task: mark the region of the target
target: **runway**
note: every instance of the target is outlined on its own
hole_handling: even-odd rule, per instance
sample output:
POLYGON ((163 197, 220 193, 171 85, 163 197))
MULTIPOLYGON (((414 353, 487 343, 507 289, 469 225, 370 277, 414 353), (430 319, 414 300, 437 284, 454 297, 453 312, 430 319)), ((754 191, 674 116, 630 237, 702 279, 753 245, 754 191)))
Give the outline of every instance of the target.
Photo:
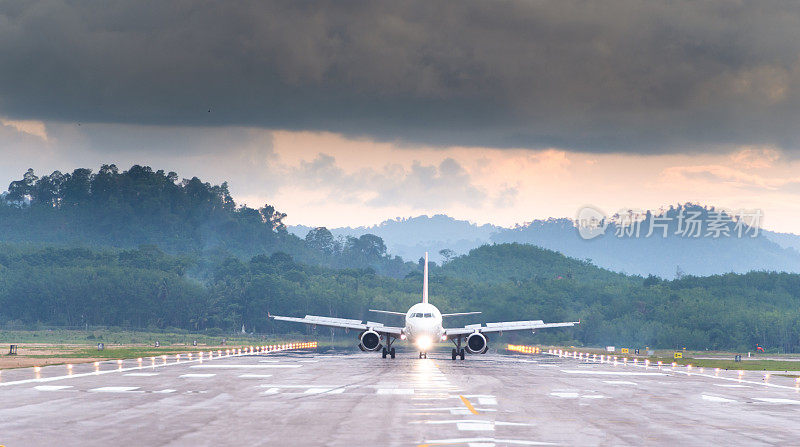
POLYGON ((431 355, 429 359, 418 359, 415 352, 404 351, 393 361, 372 353, 284 352, 198 360, 150 359, 75 365, 69 372, 65 366, 4 370, 0 376, 0 445, 10 446, 193 446, 197 445, 334 446, 649 445, 790 445, 800 440, 800 396, 793 378, 774 376, 765 381, 760 372, 748 372, 740 379, 736 372, 690 372, 680 369, 604 364, 547 355, 513 355, 489 354, 452 362, 447 351, 431 355))

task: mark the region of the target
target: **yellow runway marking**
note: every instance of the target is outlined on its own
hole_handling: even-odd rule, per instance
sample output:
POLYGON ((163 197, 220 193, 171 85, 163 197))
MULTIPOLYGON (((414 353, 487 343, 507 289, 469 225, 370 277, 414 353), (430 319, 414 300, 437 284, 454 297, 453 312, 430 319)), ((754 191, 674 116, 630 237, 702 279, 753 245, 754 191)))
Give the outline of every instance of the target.
POLYGON ((479 414, 473 406, 469 401, 469 400, 462 395, 459 396, 461 400, 467 408, 472 414, 477 415, 479 414))

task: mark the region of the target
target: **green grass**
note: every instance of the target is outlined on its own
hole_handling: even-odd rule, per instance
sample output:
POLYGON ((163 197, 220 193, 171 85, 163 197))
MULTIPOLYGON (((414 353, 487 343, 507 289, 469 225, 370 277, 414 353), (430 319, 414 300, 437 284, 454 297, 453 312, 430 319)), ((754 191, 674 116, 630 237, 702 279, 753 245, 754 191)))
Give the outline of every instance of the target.
MULTIPOLYGON (((684 351, 656 350, 654 356, 635 355, 632 348, 630 353, 624 354, 619 352, 609 353, 601 348, 584 348, 549 346, 540 346, 544 352, 551 348, 595 354, 616 356, 620 359, 626 357, 630 359, 637 358, 641 361, 648 358, 653 365, 660 361, 665 365, 669 365, 674 362, 681 366, 691 365, 695 367, 716 368, 731 370, 784 371, 800 371, 800 361, 762 360, 745 360, 736 363, 732 358, 737 354, 730 352, 684 351), (694 358, 695 355, 704 357, 709 355, 724 356, 729 358, 711 359, 702 359, 694 358), (683 358, 673 359, 673 352, 682 352, 683 358)), ((784 354, 767 354, 771 357, 779 357, 784 354)), ((640 353, 645 354, 645 350, 641 348, 640 353)))
POLYGON ((800 371, 800 361, 754 360, 736 362, 732 360, 714 359, 704 359, 686 358, 678 359, 668 358, 650 357, 651 364, 661 360, 664 364, 668 365, 674 362, 680 365, 691 365, 695 367, 714 368, 733 370, 755 370, 778 371, 800 371))
POLYGON ((185 344, 190 346, 195 339, 199 344, 212 345, 219 345, 224 338, 228 344, 251 344, 290 339, 298 340, 301 336, 262 337, 261 335, 254 335, 235 333, 212 336, 201 333, 177 332, 158 332, 104 329, 86 331, 80 330, 0 330, 0 344, 23 344, 27 343, 95 345, 101 342, 107 346, 116 344, 120 345, 141 344, 151 345, 158 341, 163 345, 185 344))

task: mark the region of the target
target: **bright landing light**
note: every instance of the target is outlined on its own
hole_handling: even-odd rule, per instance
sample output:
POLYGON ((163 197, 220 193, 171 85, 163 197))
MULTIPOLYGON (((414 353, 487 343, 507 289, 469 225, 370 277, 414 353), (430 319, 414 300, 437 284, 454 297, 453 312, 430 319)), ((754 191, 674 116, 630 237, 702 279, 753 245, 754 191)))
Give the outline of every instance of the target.
POLYGON ((432 341, 430 338, 425 336, 421 336, 416 339, 415 342, 416 345, 420 351, 425 352, 432 346, 432 341))

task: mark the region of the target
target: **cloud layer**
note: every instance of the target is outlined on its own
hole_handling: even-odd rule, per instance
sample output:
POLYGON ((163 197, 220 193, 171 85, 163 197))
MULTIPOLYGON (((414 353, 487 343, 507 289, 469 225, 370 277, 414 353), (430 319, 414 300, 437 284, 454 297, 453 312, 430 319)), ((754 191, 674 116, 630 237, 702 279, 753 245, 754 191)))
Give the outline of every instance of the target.
POLYGON ((386 141, 428 145, 537 148, 555 147, 574 151, 652 153, 720 151, 743 145, 768 146, 790 151, 800 148, 800 6, 797 2, 662 2, 615 0, 601 2, 508 0, 461 2, 420 0, 405 2, 355 1, 189 2, 55 1, 7 2, 0 5, 0 114, 12 120, 203 126, 251 126, 272 129, 328 131, 386 141))

